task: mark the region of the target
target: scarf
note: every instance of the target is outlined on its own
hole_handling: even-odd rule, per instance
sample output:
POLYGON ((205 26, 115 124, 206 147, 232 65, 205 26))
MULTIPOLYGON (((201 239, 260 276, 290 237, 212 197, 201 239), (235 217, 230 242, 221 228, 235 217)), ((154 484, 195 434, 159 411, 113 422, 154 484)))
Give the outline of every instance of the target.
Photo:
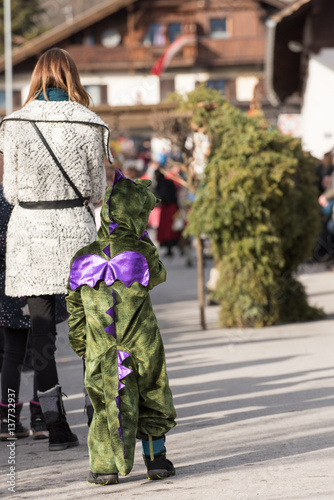
MULTIPOLYGON (((45 90, 49 101, 69 101, 67 92, 61 89, 57 88, 49 88, 45 90)), ((43 91, 42 91, 40 95, 37 98, 37 100, 44 101, 46 101, 43 91)))

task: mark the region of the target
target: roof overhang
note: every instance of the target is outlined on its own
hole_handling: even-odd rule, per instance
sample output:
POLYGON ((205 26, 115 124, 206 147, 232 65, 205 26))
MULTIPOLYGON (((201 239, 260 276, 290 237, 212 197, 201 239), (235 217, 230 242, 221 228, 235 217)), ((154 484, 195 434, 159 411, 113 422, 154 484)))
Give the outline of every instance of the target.
POLYGON ((278 9, 282 9, 286 6, 286 2, 282 0, 263 0, 263 3, 265 3, 269 5, 278 9))
MULTIPOLYGON (((14 66, 31 57, 38 56, 42 52, 52 47, 74 34, 86 28, 125 7, 134 3, 135 0, 108 0, 87 10, 83 13, 77 16, 70 22, 65 23, 48 31, 26 43, 21 47, 17 48, 12 51, 12 65, 14 66)), ((3 73, 5 69, 5 56, 0 56, 0 73, 3 73)))

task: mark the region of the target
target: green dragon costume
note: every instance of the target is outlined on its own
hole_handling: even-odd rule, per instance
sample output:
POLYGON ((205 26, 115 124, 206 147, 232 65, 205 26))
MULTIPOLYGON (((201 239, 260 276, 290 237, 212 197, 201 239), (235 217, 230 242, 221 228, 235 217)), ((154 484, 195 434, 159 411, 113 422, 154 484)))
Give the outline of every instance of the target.
POLYGON ((166 369, 164 347, 148 291, 166 280, 166 272, 155 247, 148 236, 146 229, 149 215, 158 200, 148 188, 150 181, 144 180, 133 181, 124 177, 120 171, 116 171, 113 185, 107 189, 101 211, 101 224, 96 241, 80 250, 72 260, 68 287, 67 306, 69 314, 69 340, 74 351, 80 356, 85 355, 86 370, 85 375, 85 384, 94 408, 94 416, 89 430, 88 441, 91 471, 96 474, 128 474, 133 466, 136 437, 151 436, 162 436, 175 426, 176 415, 166 369))

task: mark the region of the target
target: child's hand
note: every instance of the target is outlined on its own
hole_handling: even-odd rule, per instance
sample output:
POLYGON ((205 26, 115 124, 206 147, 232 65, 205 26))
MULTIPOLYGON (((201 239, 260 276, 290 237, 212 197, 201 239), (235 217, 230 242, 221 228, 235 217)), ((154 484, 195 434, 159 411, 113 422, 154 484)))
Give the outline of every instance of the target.
POLYGON ((319 204, 323 207, 326 207, 328 205, 328 201, 324 195, 320 195, 320 197, 318 199, 319 204))

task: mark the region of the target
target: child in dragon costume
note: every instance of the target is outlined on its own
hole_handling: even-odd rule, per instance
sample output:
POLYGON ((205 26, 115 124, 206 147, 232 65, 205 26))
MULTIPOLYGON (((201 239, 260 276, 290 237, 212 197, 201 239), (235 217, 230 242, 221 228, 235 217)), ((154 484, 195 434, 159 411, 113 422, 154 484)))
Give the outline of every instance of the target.
POLYGON ((166 280, 166 271, 159 258, 157 249, 149 238, 146 229, 149 215, 158 200, 149 189, 150 180, 134 181, 124 177, 120 171, 116 171, 113 185, 107 189, 101 211, 101 224, 96 241, 80 250, 72 260, 68 287, 67 306, 69 314, 69 340, 74 351, 86 361, 85 385, 94 408, 94 414, 88 435, 90 466, 89 483, 100 484, 118 483, 118 474, 127 475, 133 466, 136 438, 141 439, 144 459, 147 469, 148 479, 159 479, 176 474, 173 465, 166 457, 165 434, 174 427, 176 414, 166 371, 164 348, 149 294, 149 290, 166 280))

